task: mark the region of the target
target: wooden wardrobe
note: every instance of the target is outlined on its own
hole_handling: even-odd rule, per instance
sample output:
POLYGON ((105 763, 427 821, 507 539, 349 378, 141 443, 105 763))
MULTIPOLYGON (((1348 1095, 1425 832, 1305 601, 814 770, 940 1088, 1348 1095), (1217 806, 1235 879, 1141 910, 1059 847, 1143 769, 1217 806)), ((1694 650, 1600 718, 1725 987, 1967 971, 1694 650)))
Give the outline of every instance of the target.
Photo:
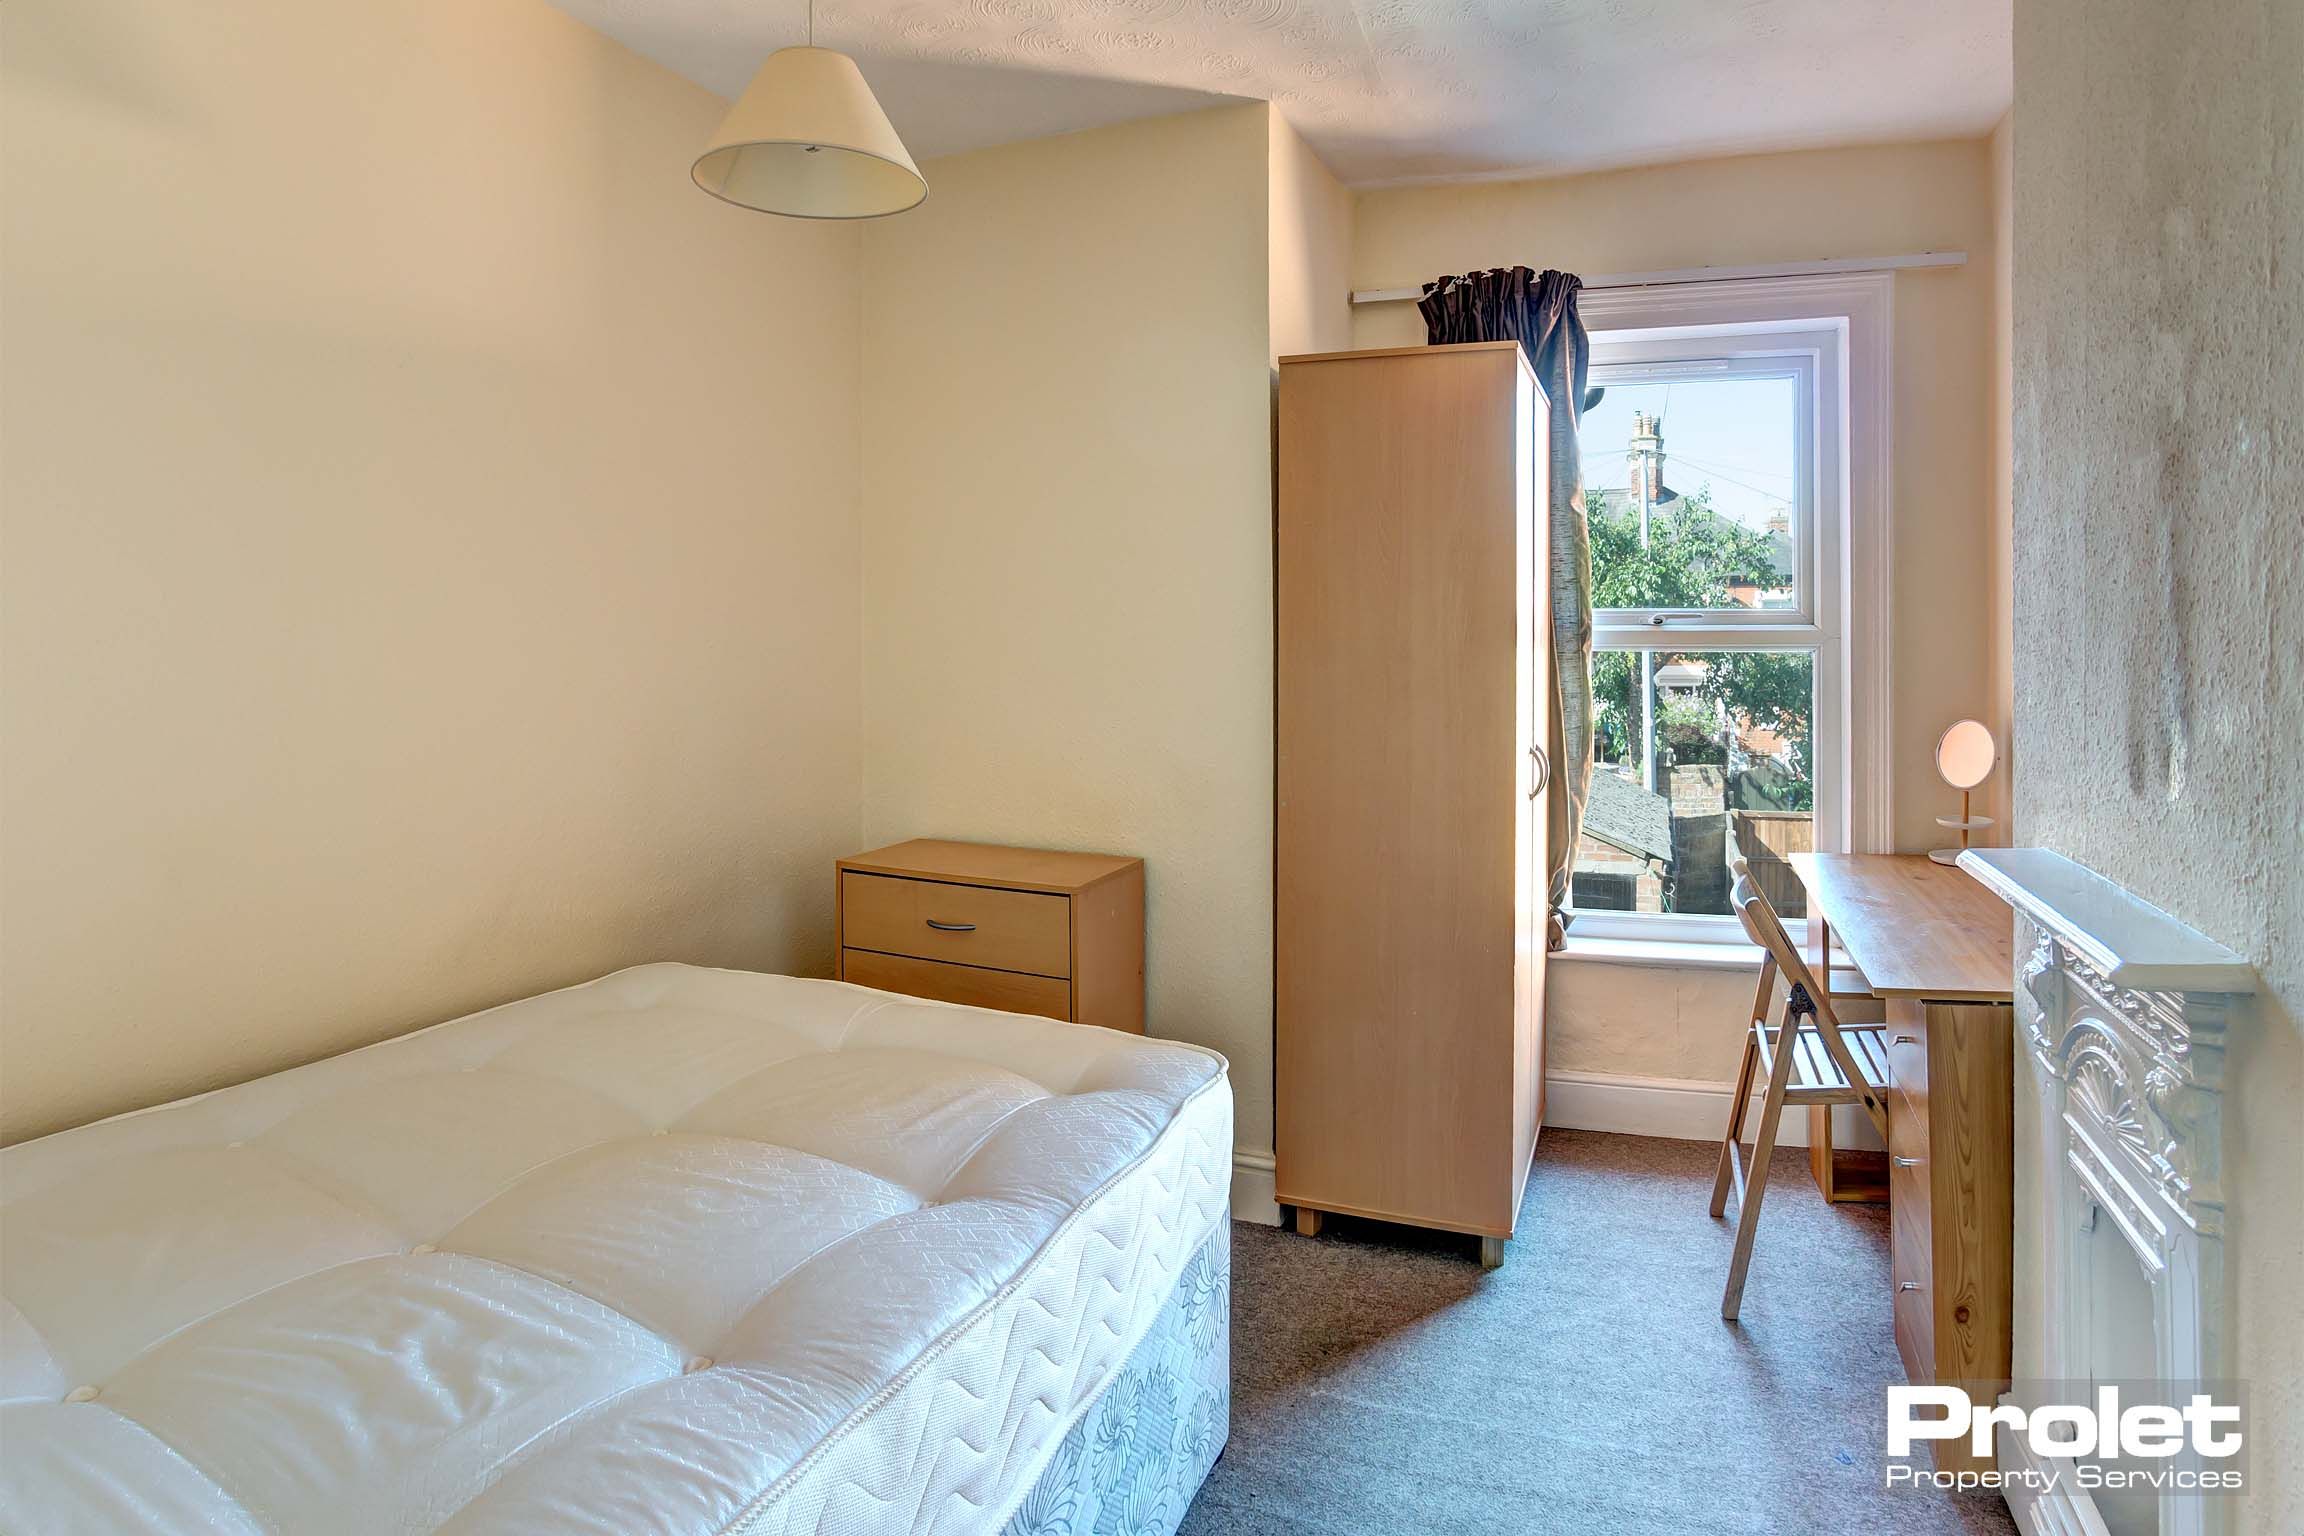
POLYGON ((1482 1262, 1497 1264, 1514 1229, 1542 1109, 1546 724, 1551 692, 1546 595, 1546 401, 1517 343, 1503 342, 1287 357, 1279 363, 1277 567, 1276 1046, 1277 1198, 1312 1235, 1323 1213, 1341 1213, 1480 1235, 1482 1262))

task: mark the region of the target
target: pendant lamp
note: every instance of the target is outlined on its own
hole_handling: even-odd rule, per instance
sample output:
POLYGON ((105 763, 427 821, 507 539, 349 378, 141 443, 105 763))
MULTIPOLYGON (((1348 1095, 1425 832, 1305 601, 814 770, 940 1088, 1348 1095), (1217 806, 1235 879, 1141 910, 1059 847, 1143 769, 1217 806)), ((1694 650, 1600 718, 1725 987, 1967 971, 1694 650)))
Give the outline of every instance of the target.
POLYGON ((851 57, 812 45, 812 4, 807 45, 781 49, 768 58, 692 167, 692 178, 705 191, 740 206, 783 216, 825 219, 875 218, 906 211, 927 197, 927 184, 851 57))

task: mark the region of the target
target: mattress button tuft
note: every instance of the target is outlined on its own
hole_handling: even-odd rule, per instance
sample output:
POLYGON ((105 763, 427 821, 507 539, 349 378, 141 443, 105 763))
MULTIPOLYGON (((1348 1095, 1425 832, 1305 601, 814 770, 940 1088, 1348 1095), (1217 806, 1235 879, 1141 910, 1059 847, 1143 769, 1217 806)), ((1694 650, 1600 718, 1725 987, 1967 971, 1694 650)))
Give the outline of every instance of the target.
POLYGON ((711 1356, 699 1355, 690 1359, 686 1364, 683 1374, 694 1374, 712 1368, 714 1362, 711 1356))
POLYGON ((80 1385, 68 1392, 63 1400, 66 1404, 80 1404, 93 1401, 100 1396, 100 1388, 93 1385, 80 1385))

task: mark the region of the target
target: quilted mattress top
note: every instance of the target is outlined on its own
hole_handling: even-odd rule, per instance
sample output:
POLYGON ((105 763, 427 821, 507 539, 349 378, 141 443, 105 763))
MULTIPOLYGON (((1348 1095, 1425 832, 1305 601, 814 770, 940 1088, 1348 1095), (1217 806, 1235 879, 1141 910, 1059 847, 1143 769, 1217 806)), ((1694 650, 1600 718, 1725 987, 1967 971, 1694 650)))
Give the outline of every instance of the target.
POLYGON ((1224 1205, 1231 1114, 1222 1058, 1193 1047, 807 980, 656 964, 234 1088, 18 1146, 0 1163, 0 1528, 12 1532, 575 1532, 985 1529, 1121 1358, 1224 1205))

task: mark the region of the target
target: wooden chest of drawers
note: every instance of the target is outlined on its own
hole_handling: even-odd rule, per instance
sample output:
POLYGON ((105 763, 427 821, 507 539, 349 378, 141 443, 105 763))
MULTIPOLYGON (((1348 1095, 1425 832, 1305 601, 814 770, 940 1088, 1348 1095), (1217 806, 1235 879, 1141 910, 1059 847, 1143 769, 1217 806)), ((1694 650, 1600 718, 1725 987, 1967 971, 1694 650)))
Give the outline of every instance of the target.
POLYGON ((1144 1024, 1144 869, 1138 858, 919 839, 843 859, 838 864, 839 980, 940 1000, 1142 1032, 1144 1024))
MULTIPOLYGON (((1894 1336, 1910 1381, 1967 1386, 1984 1401, 1994 1400, 2010 1372, 2011 1244, 2012 1014, 2005 1005, 1891 999, 1887 1005, 1891 1238, 1894 1336)), ((1938 1466, 1946 1471, 1974 1467, 1961 1445, 1937 1444, 1938 1466)))

